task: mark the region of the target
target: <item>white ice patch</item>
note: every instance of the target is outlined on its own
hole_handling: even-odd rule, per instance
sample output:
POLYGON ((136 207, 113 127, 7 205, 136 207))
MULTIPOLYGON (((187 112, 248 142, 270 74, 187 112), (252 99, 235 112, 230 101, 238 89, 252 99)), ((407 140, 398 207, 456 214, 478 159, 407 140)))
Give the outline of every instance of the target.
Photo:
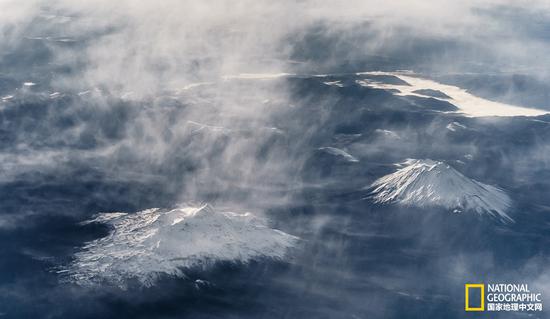
POLYGON ((323 147, 319 148, 319 150, 329 154, 340 157, 346 161, 349 162, 359 162, 359 160, 350 154, 343 150, 337 148, 331 147, 323 147))
POLYGON ((222 76, 223 81, 224 80, 239 79, 273 79, 291 76, 293 76, 296 74, 287 73, 281 72, 283 73, 242 73, 235 75, 228 75, 222 76))
POLYGON ((49 94, 50 99, 56 99, 62 96, 62 93, 58 92, 54 92, 54 93, 49 94))
POLYGON ((426 96, 413 92, 419 90, 426 90, 430 89, 440 91, 452 99, 445 99, 434 97, 433 98, 443 101, 447 101, 459 108, 461 113, 471 117, 494 116, 536 116, 546 114, 550 112, 543 110, 512 105, 488 100, 474 95, 461 88, 455 86, 442 84, 434 81, 418 77, 410 72, 361 72, 356 75, 381 75, 394 76, 408 83, 409 86, 405 85, 389 84, 367 79, 357 81, 358 84, 376 88, 397 90, 394 94, 402 96, 412 95, 413 96, 426 97, 426 96))
POLYGON ((211 85, 215 83, 213 82, 199 82, 195 83, 191 83, 186 85, 182 87, 179 91, 185 91, 189 90, 193 88, 209 85, 211 85))
POLYGON ((466 211, 473 211, 479 214, 488 214, 498 218, 504 222, 513 222, 513 219, 506 214, 512 203, 508 195, 502 190, 496 187, 478 182, 465 176, 445 163, 431 160, 409 160, 404 163, 405 166, 399 169, 394 173, 385 176, 375 181, 371 186, 373 190, 371 194, 375 203, 394 203, 422 207, 429 207, 440 206, 457 212, 466 211))
POLYGON ((323 84, 330 86, 332 86, 341 87, 341 88, 345 86, 340 82, 342 81, 326 81, 328 82, 323 82, 323 84))
POLYGON ((280 260, 284 258, 288 249, 297 243, 298 238, 267 226, 265 222, 249 213, 241 214, 229 212, 217 212, 208 205, 202 206, 189 206, 167 211, 156 208, 146 210, 132 214, 124 213, 103 213, 87 223, 103 223, 113 227, 108 236, 87 243, 80 252, 76 253, 74 261, 67 267, 61 271, 70 281, 82 285, 108 283, 124 287, 128 280, 134 279, 146 286, 152 286, 160 275, 165 274, 183 277, 185 268, 206 267, 218 261, 225 261, 246 263, 254 259, 268 258, 280 260))
POLYGON ((394 139, 400 139, 400 136, 396 133, 394 131, 382 129, 375 129, 375 131, 374 132, 384 137, 394 139))
POLYGON ((454 132, 462 129, 466 129, 468 128, 464 125, 458 122, 455 121, 450 123, 445 127, 449 130, 454 132))

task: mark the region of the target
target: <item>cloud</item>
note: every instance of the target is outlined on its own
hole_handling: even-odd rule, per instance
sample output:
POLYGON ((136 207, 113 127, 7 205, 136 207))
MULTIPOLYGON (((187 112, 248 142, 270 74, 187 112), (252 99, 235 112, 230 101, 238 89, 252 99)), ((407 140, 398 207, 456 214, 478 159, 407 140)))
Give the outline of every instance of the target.
MULTIPOLYGON (((267 202, 279 200, 266 196, 267 190, 280 190, 297 181, 296 174, 304 160, 300 152, 328 119, 321 114, 317 123, 293 112, 293 106, 310 103, 305 97, 298 97, 285 79, 244 79, 226 77, 244 74, 313 73, 405 68, 428 72, 469 72, 479 67, 475 62, 483 62, 482 70, 529 69, 534 62, 545 66, 545 59, 529 59, 531 52, 546 52, 548 48, 536 25, 516 29, 532 16, 545 17, 550 9, 543 1, 524 3, 503 0, 479 1, 286 1, 276 2, 245 0, 233 1, 113 1, 101 0, 79 2, 64 0, 27 2, 23 5, 11 0, 2 0, 0 65, 6 66, 2 91, 14 97, 4 102, 2 111, 8 124, 0 180, 5 182, 35 178, 29 172, 56 174, 72 172, 69 167, 93 167, 111 180, 128 181, 138 176, 155 181, 165 179, 166 190, 180 189, 182 200, 216 193, 253 198, 252 202, 267 202), (22 85, 29 80, 38 84, 29 88, 22 85), (302 131, 298 138, 287 133, 302 131), (509 20, 510 11, 521 6, 509 20)), ((360 155, 375 152, 377 148, 371 146, 360 155)), ((387 143, 380 143, 379 148, 384 149, 387 143)))
MULTIPOLYGON (((382 175, 388 164, 410 157, 452 161, 462 173, 489 184, 508 186, 520 179, 526 180, 528 192, 544 195, 545 187, 531 187, 531 176, 547 168, 549 150, 544 141, 544 124, 523 119, 488 120, 448 117, 423 106, 423 102, 356 85, 353 76, 335 77, 344 87, 324 85, 335 79, 297 78, 309 74, 408 69, 430 74, 514 71, 537 75, 549 64, 545 56, 549 49, 544 32, 550 7, 542 1, 268 1, 248 0, 226 1, 106 1, 35 0, 23 3, 13 0, 0 0, 0 94, 14 96, 0 103, 0 186, 2 191, 0 233, 18 232, 25 247, 47 229, 46 239, 62 236, 52 216, 63 214, 74 238, 59 244, 55 241, 41 241, 36 249, 40 253, 66 245, 69 256, 77 244, 98 238, 99 232, 84 234, 74 223, 100 211, 138 211, 152 207, 168 207, 177 202, 191 200, 212 202, 222 210, 260 212, 283 206, 279 221, 309 242, 297 265, 309 273, 306 284, 296 280, 295 270, 282 275, 295 295, 316 299, 303 307, 319 304, 318 296, 364 311, 366 307, 384 317, 403 296, 427 298, 432 294, 416 264, 434 265, 423 273, 439 287, 450 281, 460 289, 471 273, 487 273, 497 262, 493 249, 510 252, 494 225, 435 211, 399 211, 390 206, 381 212, 365 203, 350 203, 358 190, 382 175), (314 150, 332 147, 347 151, 359 162, 346 162, 314 150), (455 251, 454 247, 478 247, 480 242, 494 245, 469 254, 455 251), (453 131, 445 128, 455 120, 470 129, 453 131), (339 298, 331 291, 335 286, 344 290, 349 298, 339 298), (294 195, 298 208, 289 211, 285 205, 294 195), (403 273, 397 262, 408 263, 417 260, 403 273), (311 183, 304 181, 304 170, 312 170, 311 183), (358 289, 373 297, 367 305, 358 289), (415 260, 420 248, 429 253, 415 260), (319 203, 321 212, 309 207, 319 203)), ((5 254, 8 261, 17 253, 18 247, 5 254)), ((34 287, 37 278, 19 285, 34 287)), ((547 282, 547 274, 540 272, 542 285, 547 282)), ((523 203, 533 198, 516 198, 523 203)))
POLYGON ((531 54, 548 51, 548 45, 540 37, 544 30, 519 28, 534 16, 543 17, 549 15, 549 7, 542 1, 529 2, 529 5, 507 0, 431 1, 407 1, 391 2, 374 0, 364 1, 288 1, 274 2, 243 0, 229 2, 223 1, 142 1, 138 4, 128 0, 114 2, 103 0, 80 2, 61 0, 47 2, 38 0, 17 6, 14 1, 4 0, 5 11, 1 27, 4 31, 3 42, 14 43, 30 36, 66 37, 81 43, 70 47, 49 43, 49 48, 54 52, 52 62, 79 70, 75 73, 56 77, 54 83, 72 86, 78 79, 78 85, 102 86, 114 90, 132 91, 137 96, 152 94, 166 88, 175 88, 232 74, 289 71, 303 65, 300 70, 315 70, 329 66, 336 67, 346 60, 361 65, 369 62, 373 55, 381 55, 396 59, 411 59, 405 55, 417 55, 412 62, 424 67, 427 62, 436 62, 436 66, 448 70, 464 67, 478 58, 485 62, 504 62, 509 68, 512 63, 530 64, 528 58, 531 54), (324 51, 324 59, 314 59, 320 53, 312 51, 324 51), (523 8, 511 17, 510 11, 519 7, 523 8), (454 58, 455 66, 445 64, 454 58))

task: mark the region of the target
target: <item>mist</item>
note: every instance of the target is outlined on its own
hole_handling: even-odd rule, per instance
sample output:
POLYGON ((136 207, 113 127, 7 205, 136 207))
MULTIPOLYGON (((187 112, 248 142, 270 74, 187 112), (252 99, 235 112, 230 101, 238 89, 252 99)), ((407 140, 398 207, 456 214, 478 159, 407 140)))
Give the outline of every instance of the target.
POLYGON ((456 1, 196 1, 137 1, 0 0, 0 239, 6 244, 0 255, 0 316, 22 317, 34 316, 65 317, 82 307, 81 317, 154 317, 267 317, 386 318, 436 316, 462 318, 462 284, 473 281, 526 281, 546 293, 548 289, 547 252, 549 168, 549 108, 550 5, 544 1, 478 0, 456 1), (125 290, 110 286, 83 287, 60 279, 68 264, 94 240, 106 239, 94 253, 107 255, 112 228, 92 221, 98 213, 123 212, 131 216, 157 206, 160 211, 206 205, 214 212, 250 213, 265 220, 257 229, 274 229, 299 239, 286 256, 274 261, 262 259, 187 269, 180 278, 161 273, 147 288, 130 282, 125 290), (439 207, 425 208, 373 204, 369 199, 370 186, 380 177, 392 173, 407 159, 429 159, 446 162, 466 177, 495 186, 511 196, 514 225, 505 225, 485 215, 451 213, 439 207), (539 110, 531 114, 465 116, 455 100, 407 93, 395 72, 402 72, 454 87, 484 100, 539 110))
MULTIPOLYGON (((316 74, 365 71, 374 68, 405 68, 430 74, 449 73, 459 69, 464 73, 476 71, 471 61, 485 61, 484 69, 524 70, 531 76, 545 76, 532 71, 530 52, 538 52, 537 64, 543 63, 547 45, 538 33, 525 35, 514 25, 532 17, 548 15, 548 6, 539 1, 515 13, 513 19, 502 19, 521 4, 507 1, 436 1, 387 3, 378 1, 338 2, 310 1, 270 3, 254 1, 225 2, 221 1, 191 2, 184 1, 142 2, 138 5, 131 1, 96 1, 75 3, 71 1, 27 2, 23 5, 13 1, 3 1, 2 30, 2 62, 6 82, 2 89, 6 96, 15 91, 27 100, 39 100, 59 92, 66 100, 58 102, 62 111, 48 110, 37 126, 16 134, 14 149, 6 154, 6 162, 24 171, 33 167, 53 167, 71 157, 86 158, 108 162, 101 171, 139 161, 141 174, 154 174, 147 165, 160 165, 176 153, 207 159, 214 140, 222 138, 217 133, 202 137, 204 141, 183 147, 188 121, 235 131, 252 131, 278 129, 269 125, 272 118, 285 112, 285 108, 303 102, 291 99, 289 89, 283 81, 263 81, 259 89, 246 88, 247 82, 226 84, 225 78, 242 74, 316 74), (209 105, 201 104, 201 94, 209 94, 209 105), (21 83, 30 81, 38 84, 27 89, 21 83), (50 149, 52 144, 63 145, 64 151, 50 149), (69 125, 59 125, 65 117, 72 117, 69 125), (36 158, 44 158, 35 165, 36 158)), ((254 136, 246 142, 229 141, 216 165, 225 172, 237 169, 244 183, 259 167, 251 154, 271 136, 254 136), (239 158, 250 163, 236 164, 237 153, 239 158)), ((275 157, 261 164, 269 179, 292 173, 282 159, 275 157)), ((6 178, 18 174, 6 168, 6 178)), ((308 142, 293 141, 296 146, 308 142)))

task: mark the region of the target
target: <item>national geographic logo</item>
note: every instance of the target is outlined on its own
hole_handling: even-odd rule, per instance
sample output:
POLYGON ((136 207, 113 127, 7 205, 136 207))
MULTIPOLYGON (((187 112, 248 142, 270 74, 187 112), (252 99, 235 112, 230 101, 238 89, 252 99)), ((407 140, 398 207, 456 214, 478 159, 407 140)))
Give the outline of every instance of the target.
POLYGON ((465 285, 465 311, 472 311, 481 312, 485 311, 502 312, 528 312, 543 311, 542 293, 538 292, 532 292, 527 284, 505 284, 501 283, 497 284, 470 283, 465 285))
POLYGON ((465 284, 465 311, 485 311, 485 284, 465 284), (471 290, 479 290, 479 298, 471 298, 471 292, 476 293, 471 290), (480 302, 478 304, 476 300, 480 302), (473 303, 476 306, 472 306, 473 303))

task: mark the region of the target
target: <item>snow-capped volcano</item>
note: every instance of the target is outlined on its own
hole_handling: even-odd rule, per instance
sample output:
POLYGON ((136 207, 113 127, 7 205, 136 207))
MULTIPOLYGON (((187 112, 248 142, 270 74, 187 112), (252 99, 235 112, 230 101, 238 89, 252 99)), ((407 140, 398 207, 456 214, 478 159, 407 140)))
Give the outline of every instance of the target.
POLYGON ((217 212, 208 205, 184 207, 168 211, 156 208, 145 210, 134 214, 122 213, 105 213, 86 223, 105 223, 112 227, 110 234, 106 237, 89 242, 82 250, 75 255, 75 260, 61 272, 67 274, 70 281, 83 285, 104 282, 109 282, 123 287, 128 279, 135 279, 147 286, 153 285, 159 274, 166 274, 183 277, 183 269, 191 267, 205 267, 217 261, 247 262, 261 258, 282 259, 290 248, 296 243, 298 238, 267 226, 263 221, 249 213, 240 214, 228 212, 217 212))
POLYGON ((403 163, 403 167, 391 174, 384 176, 377 180, 371 185, 373 189, 371 195, 375 203, 394 203, 422 207, 438 206, 450 209, 457 212, 466 211, 473 211, 479 214, 488 214, 498 218, 504 222, 513 222, 512 218, 508 216, 506 212, 510 207, 512 202, 508 195, 502 190, 496 187, 478 182, 465 176, 446 163, 430 160, 415 160, 411 159, 403 163))

